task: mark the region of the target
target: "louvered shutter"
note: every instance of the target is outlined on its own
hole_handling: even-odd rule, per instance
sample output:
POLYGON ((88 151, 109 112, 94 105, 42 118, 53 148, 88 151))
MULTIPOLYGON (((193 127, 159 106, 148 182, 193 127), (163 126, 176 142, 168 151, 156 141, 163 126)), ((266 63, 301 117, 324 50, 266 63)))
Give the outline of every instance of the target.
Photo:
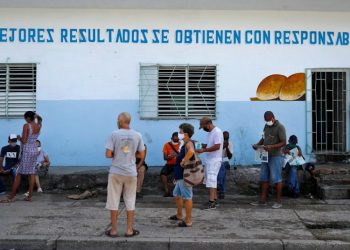
POLYGON ((26 111, 35 111, 36 107, 36 64, 2 64, 0 67, 0 94, 1 98, 0 105, 0 116, 9 117, 22 117, 26 111))

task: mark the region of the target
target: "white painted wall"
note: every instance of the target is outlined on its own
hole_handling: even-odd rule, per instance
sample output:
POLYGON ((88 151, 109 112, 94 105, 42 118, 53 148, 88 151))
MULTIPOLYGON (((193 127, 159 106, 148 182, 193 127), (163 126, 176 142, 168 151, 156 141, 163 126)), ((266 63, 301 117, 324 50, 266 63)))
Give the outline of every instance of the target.
MULTIPOLYGON (((218 64, 218 101, 247 101, 254 96, 256 88, 261 79, 270 74, 277 73, 288 75, 297 72, 301 72, 310 67, 350 67, 350 46, 284 45, 210 45, 206 44, 186 45, 174 44, 172 41, 168 44, 61 44, 57 36, 54 44, 20 43, 0 43, 0 62, 38 62, 38 100, 138 100, 139 63, 194 64, 218 64)), ((0 9, 0 26, 7 28, 13 27, 36 28, 53 28, 57 31, 62 28, 92 28, 169 29, 171 34, 175 29, 236 29, 245 30, 254 29, 283 30, 350 31, 350 13, 300 12, 249 12, 227 11, 177 11, 116 10, 12 9, 0 9)))

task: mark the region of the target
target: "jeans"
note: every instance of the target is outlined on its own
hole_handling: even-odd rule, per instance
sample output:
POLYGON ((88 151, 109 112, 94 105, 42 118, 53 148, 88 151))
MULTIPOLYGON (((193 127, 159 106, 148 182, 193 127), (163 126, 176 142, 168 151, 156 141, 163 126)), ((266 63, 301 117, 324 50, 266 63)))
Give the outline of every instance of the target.
POLYGON ((217 187, 220 193, 224 194, 226 191, 226 170, 230 168, 230 166, 229 162, 222 162, 221 165, 218 175, 217 180, 217 187))
POLYGON ((272 156, 274 157, 269 157, 268 162, 269 163, 263 162, 261 165, 260 181, 263 182, 267 182, 269 181, 275 184, 282 182, 282 169, 283 161, 284 161, 282 156, 272 156))
POLYGON ((289 169, 287 181, 288 188, 290 192, 294 195, 298 195, 300 193, 300 189, 297 172, 298 168, 298 166, 290 166, 289 169))

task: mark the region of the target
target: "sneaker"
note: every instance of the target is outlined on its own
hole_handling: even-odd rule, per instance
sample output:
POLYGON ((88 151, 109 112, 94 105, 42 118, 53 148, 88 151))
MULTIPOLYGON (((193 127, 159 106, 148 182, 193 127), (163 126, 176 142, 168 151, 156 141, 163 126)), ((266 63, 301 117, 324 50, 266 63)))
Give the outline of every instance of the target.
POLYGON ((207 206, 204 207, 203 210, 215 210, 217 206, 216 203, 217 202, 213 202, 209 201, 207 205, 207 206))
POLYGON ((38 187, 37 192, 42 193, 43 192, 42 188, 39 188, 38 187))
POLYGON ((24 193, 24 196, 28 197, 29 196, 29 192, 25 192, 27 193, 24 193))
POLYGON ((253 202, 251 202, 250 205, 255 206, 267 206, 267 202, 257 201, 253 202))
POLYGON ((282 207, 282 203, 275 202, 272 207, 274 209, 278 209, 282 207))
POLYGON ((217 200, 214 201, 216 206, 217 207, 221 206, 220 205, 217 200))
POLYGON ((5 195, 7 193, 5 191, 1 191, 0 194, 1 195, 5 195))

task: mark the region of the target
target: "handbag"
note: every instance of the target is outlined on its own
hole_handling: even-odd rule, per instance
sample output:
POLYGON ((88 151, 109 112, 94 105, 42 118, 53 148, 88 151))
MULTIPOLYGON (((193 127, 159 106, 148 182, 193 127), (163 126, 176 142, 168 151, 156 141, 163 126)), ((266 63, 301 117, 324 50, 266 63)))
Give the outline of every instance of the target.
POLYGON ((189 187, 192 187, 203 183, 204 177, 204 168, 201 161, 198 156, 196 152, 194 154, 193 160, 188 161, 184 164, 184 168, 183 177, 185 185, 189 187))

